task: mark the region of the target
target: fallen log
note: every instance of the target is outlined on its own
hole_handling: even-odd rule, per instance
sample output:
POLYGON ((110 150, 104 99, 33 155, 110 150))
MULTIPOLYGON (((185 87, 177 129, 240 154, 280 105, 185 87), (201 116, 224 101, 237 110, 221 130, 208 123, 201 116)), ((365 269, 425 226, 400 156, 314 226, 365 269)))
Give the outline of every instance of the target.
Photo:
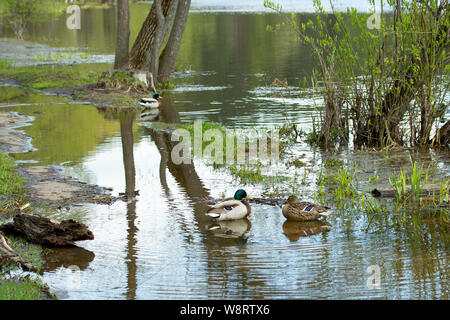
MULTIPOLYGON (((396 189, 392 188, 376 188, 371 191, 372 196, 375 197, 395 197, 397 192, 396 193, 396 189)), ((426 184, 428 185, 423 185, 421 188, 421 195, 427 195, 435 193, 439 194, 439 192, 441 188, 441 184, 426 184)), ((406 188, 406 192, 409 193, 411 192, 411 186, 407 184, 406 188)))
POLYGON ((19 213, 14 216, 13 222, 2 225, 0 225, 0 231, 7 233, 16 233, 24 235, 29 241, 43 245, 60 247, 73 246, 75 245, 74 241, 87 240, 93 240, 94 236, 87 226, 71 219, 69 220, 65 220, 59 223, 51 219, 35 215, 19 213))
POLYGON ((23 259, 10 248, 6 241, 5 237, 0 232, 0 265, 11 262, 16 262, 20 264, 24 270, 31 271, 35 271, 35 267, 34 269, 31 264, 23 259))

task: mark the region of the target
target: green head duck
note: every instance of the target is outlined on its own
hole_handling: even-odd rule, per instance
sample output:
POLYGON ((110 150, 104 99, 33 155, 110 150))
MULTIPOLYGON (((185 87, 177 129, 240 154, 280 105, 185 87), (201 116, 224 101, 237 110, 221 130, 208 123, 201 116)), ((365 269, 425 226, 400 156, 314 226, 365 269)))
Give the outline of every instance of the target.
POLYGON ((245 190, 241 189, 240 189, 236 191, 234 195, 234 199, 238 200, 242 200, 242 199, 247 197, 247 194, 245 190))

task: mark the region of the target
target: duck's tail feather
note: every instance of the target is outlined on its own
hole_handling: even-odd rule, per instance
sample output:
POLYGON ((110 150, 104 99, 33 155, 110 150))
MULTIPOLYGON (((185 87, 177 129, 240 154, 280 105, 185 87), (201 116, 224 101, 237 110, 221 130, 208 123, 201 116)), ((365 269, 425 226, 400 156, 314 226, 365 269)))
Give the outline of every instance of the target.
POLYGON ((214 218, 219 218, 220 216, 220 214, 219 213, 211 212, 207 212, 206 215, 211 217, 214 218))
POLYGON ((217 208, 210 208, 206 213, 206 215, 211 217, 214 218, 219 218, 221 214, 221 210, 217 208))
POLYGON ((331 214, 333 213, 333 211, 329 209, 323 212, 318 213, 322 216, 326 217, 331 214))

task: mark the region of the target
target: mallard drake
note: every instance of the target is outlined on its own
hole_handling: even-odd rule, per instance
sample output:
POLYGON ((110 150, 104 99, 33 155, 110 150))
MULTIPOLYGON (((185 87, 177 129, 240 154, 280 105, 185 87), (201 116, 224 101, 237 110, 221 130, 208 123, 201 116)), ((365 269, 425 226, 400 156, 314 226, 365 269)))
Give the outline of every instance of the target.
POLYGON ((215 205, 207 211, 206 215, 215 219, 216 221, 233 220, 246 218, 251 212, 251 208, 247 201, 243 200, 248 194, 242 189, 235 191, 234 198, 229 198, 215 205))
POLYGON ((298 198, 294 196, 290 196, 287 200, 285 205, 283 206, 282 211, 283 214, 286 219, 296 221, 308 221, 315 220, 321 217, 327 217, 332 211, 327 207, 319 205, 309 202, 299 202, 298 198))
POLYGON ((141 98, 139 104, 144 107, 147 108, 158 108, 160 103, 159 100, 159 94, 157 93, 155 93, 152 98, 141 98))

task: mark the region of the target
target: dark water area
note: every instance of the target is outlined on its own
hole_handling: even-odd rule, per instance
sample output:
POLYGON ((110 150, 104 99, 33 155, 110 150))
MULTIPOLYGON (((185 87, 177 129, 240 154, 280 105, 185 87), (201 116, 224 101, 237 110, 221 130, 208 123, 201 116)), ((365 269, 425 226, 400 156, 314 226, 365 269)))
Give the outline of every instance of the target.
MULTIPOLYGON (((263 175, 280 177, 273 187, 262 184, 244 184, 224 170, 216 170, 202 159, 195 158, 193 164, 175 165, 170 156, 173 144, 168 133, 155 129, 155 123, 138 121, 135 114, 115 114, 87 104, 74 103, 69 99, 31 92, 23 96, 22 88, 3 86, 0 90, 0 110, 11 110, 33 116, 34 121, 22 130, 33 137, 34 151, 13 156, 24 165, 61 165, 67 174, 87 182, 113 188, 113 195, 138 189, 140 195, 133 201, 118 201, 111 205, 88 204, 52 212, 51 216, 57 219, 75 218, 89 225, 96 239, 78 243, 80 248, 55 250, 48 255, 42 278, 60 299, 270 299, 280 298, 353 299, 449 299, 449 224, 442 221, 438 215, 418 212, 419 226, 413 227, 408 217, 407 223, 397 223, 402 213, 385 214, 374 218, 352 205, 335 209, 326 222, 332 228, 325 233, 321 227, 326 223, 303 224, 286 222, 279 207, 260 204, 252 205, 252 213, 247 219, 213 224, 204 214, 208 207, 204 197, 231 196, 237 188, 243 187, 251 197, 260 197, 270 188, 282 188, 284 198, 291 192, 299 192, 303 200, 312 200, 318 188, 317 180, 330 154, 301 142, 296 144, 288 155, 304 162, 306 167, 298 168, 282 163, 276 168, 263 168, 263 175), (373 270, 379 270, 381 283, 377 288, 369 285, 373 270)), ((287 30, 269 34, 265 27, 279 22, 278 15, 261 12, 223 12, 196 9, 191 12, 174 73, 175 88, 166 93, 160 123, 191 123, 196 120, 217 122, 227 127, 245 129, 251 127, 268 128, 281 126, 287 121, 306 131, 312 131, 312 116, 317 118, 322 106, 321 98, 298 86, 299 81, 310 76, 315 63, 311 51, 294 40, 294 35, 287 30), (281 89, 270 86, 275 78, 287 80, 288 88, 281 89)), ((100 56, 107 61, 115 51, 115 13, 113 9, 84 11, 81 31, 66 30, 64 16, 33 28, 30 40, 56 48, 84 48, 93 56, 100 56)), ((449 175, 450 155, 445 151, 373 153, 345 149, 332 156, 342 161, 342 167, 357 167, 359 194, 374 187, 389 187, 389 177, 401 168, 408 170, 410 155, 420 163, 433 165, 435 180, 449 175), (376 183, 367 181, 376 173, 380 177, 376 183)), ((148 5, 132 5, 131 33, 133 41, 145 16, 148 5)), ((327 194, 326 201, 329 206, 336 207, 327 194)), ((32 51, 29 61, 34 61, 32 51)))

